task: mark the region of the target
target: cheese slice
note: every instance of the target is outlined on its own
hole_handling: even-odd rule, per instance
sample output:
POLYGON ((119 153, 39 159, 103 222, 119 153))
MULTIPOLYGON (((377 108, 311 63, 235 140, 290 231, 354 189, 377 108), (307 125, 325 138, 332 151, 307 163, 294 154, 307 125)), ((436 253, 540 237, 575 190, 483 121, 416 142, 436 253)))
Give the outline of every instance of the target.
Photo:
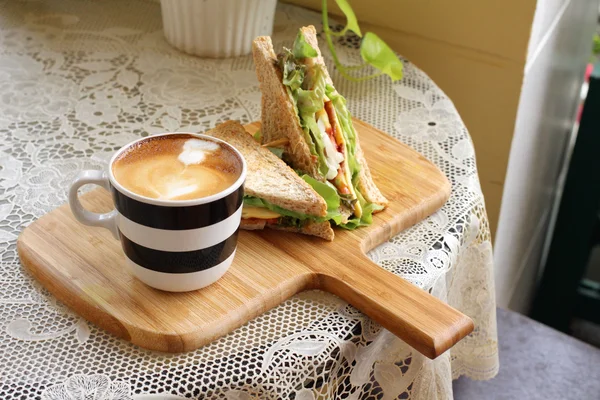
POLYGON ((242 211, 242 218, 246 218, 269 219, 278 218, 282 215, 263 207, 259 207, 251 206, 244 205, 242 211))

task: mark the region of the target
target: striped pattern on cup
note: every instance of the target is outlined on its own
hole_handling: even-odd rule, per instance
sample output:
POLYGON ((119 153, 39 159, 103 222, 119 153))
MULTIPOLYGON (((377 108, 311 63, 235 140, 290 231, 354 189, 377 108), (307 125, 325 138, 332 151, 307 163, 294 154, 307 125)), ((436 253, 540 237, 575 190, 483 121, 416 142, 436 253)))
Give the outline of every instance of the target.
POLYGON ((218 279, 227 271, 234 257, 237 244, 237 238, 241 217, 243 197, 243 184, 226 196, 199 205, 158 205, 146 203, 129 197, 112 186, 112 196, 118 215, 118 228, 123 249, 129 264, 138 278, 147 284, 156 288, 171 291, 188 291, 209 285, 218 279))

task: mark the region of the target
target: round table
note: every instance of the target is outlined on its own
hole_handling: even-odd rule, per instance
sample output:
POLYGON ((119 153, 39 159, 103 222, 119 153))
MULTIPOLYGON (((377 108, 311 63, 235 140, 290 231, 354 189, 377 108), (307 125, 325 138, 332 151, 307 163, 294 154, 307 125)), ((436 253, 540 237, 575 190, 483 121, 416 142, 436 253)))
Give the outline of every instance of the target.
MULTIPOLYGON (((234 399, 444 399, 452 397, 451 379, 464 375, 477 379, 493 378, 498 368, 492 252, 485 208, 477 174, 474 151, 467 131, 452 103, 428 76, 405 59, 405 78, 396 84, 383 77, 360 83, 347 82, 331 69, 336 88, 346 97, 353 115, 400 139, 433 161, 452 182, 452 196, 440 211, 369 253, 378 264, 449 303, 475 320, 475 331, 438 359, 430 361, 335 296, 316 291, 303 292, 228 335, 191 353, 165 354, 141 349, 102 331, 78 317, 41 288, 20 265, 16 250, 16 237, 25 226, 66 201, 67 188, 79 169, 103 169, 110 155, 121 146, 141 136, 167 131, 201 132, 231 118, 246 123, 260 119, 260 95, 251 56, 217 60, 189 57, 170 47, 163 38, 159 3, 144 1, 97 1, 56 0, 41 2, 5 2, 0 20, 0 373, 0 399, 30 398, 55 399, 144 399, 158 393, 175 397, 234 399)), ((297 7, 279 5, 273 37, 276 50, 291 43, 300 25, 314 24, 320 30, 320 15, 297 7)), ((343 63, 359 62, 356 39, 344 39, 335 44, 343 63)), ((332 65, 328 52, 324 51, 327 64, 332 65)))

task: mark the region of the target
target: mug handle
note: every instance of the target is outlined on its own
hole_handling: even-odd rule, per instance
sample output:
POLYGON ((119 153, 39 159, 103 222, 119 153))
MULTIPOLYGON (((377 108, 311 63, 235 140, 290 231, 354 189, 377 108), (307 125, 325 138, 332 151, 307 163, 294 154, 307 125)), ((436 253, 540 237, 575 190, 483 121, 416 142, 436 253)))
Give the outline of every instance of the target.
POLYGON ((119 239, 119 233, 116 218, 118 214, 116 208, 109 212, 101 214, 92 212, 85 209, 79 200, 78 193, 79 188, 87 184, 94 184, 103 187, 109 191, 111 190, 109 180, 105 171, 97 170, 85 170, 80 172, 71 186, 69 192, 69 203, 71 210, 77 221, 85 225, 102 227, 108 229, 118 241, 119 239))

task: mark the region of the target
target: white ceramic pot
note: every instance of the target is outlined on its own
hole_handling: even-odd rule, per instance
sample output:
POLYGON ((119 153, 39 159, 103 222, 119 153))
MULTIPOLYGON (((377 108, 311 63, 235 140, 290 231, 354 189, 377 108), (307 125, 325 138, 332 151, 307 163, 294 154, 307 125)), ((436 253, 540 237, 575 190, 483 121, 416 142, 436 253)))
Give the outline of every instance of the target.
POLYGON ((176 48, 190 54, 205 57, 223 58, 249 54, 251 50, 251 42, 255 37, 272 33, 273 23, 276 4, 276 0, 161 0, 162 14, 164 30, 167 41, 176 48))

